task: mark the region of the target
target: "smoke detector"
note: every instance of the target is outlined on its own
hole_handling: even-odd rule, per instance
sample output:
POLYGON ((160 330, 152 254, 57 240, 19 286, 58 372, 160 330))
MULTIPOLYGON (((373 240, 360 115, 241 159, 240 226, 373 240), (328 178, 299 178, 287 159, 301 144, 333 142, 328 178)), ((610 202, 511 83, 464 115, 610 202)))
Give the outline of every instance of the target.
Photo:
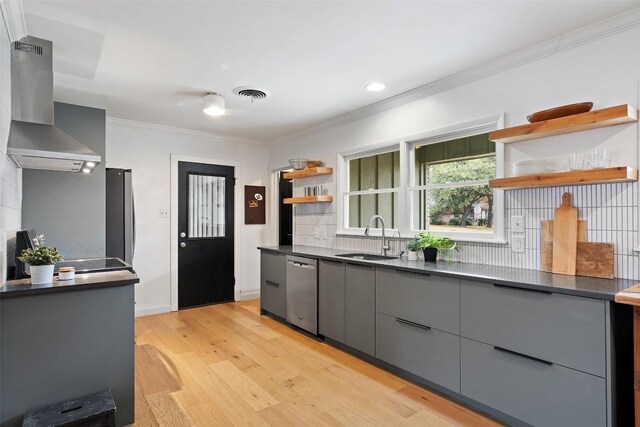
POLYGON ((261 88, 249 86, 236 87, 238 88, 233 89, 233 93, 239 96, 244 97, 249 97, 252 101, 257 100, 265 99, 270 95, 270 91, 261 88))

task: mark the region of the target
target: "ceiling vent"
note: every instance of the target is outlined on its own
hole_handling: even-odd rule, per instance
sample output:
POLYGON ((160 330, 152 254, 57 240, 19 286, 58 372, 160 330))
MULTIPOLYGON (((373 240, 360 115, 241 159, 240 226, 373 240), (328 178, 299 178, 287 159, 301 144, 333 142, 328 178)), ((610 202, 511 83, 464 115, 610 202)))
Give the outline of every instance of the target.
POLYGON ((252 101, 259 100, 267 98, 271 94, 268 90, 255 87, 244 86, 242 87, 238 87, 233 89, 233 93, 239 96, 246 97, 250 98, 252 101))

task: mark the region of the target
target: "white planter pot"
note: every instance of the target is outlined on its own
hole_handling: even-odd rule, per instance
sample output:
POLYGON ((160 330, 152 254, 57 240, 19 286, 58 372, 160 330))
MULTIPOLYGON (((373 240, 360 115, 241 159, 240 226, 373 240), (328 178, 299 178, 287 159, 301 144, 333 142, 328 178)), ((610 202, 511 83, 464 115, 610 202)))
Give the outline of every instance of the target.
POLYGON ((33 266, 29 265, 29 271, 31 278, 31 284, 48 284, 53 282, 54 269, 54 265, 49 265, 33 266))
POLYGON ((408 251, 408 260, 410 261, 414 261, 418 260, 418 253, 413 251, 408 251))

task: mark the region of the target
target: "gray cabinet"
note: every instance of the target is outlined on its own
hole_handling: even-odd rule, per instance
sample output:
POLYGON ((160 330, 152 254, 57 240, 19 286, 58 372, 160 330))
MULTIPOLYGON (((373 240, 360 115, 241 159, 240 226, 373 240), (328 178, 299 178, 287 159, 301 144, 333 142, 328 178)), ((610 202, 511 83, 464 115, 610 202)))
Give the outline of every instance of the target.
POLYGON ((318 300, 319 308, 319 333, 326 337, 345 344, 346 324, 345 318, 346 314, 345 304, 346 302, 346 285, 345 281, 346 269, 346 263, 337 261, 319 260, 318 300))
POLYGON ((377 312, 376 335, 376 357, 411 373, 456 392, 460 392, 460 340, 459 336, 383 314, 377 312))
POLYGON ((407 320, 455 334, 460 334, 460 280, 426 273, 417 273, 398 270, 377 268, 376 273, 376 290, 377 312, 407 320))
POLYGON ((568 367, 602 377, 606 377, 606 321, 604 301, 553 293, 548 293, 477 282, 461 281, 461 335, 488 344, 506 348, 568 367))
POLYGON ((347 263, 346 269, 346 344, 351 347, 372 356, 375 356, 375 269, 371 266, 352 264, 347 263))
POLYGON ((282 318, 286 317, 286 258, 284 254, 272 253, 273 252, 262 251, 261 256, 261 277, 260 300, 261 309, 278 316, 282 318))
POLYGON ((607 425, 607 396, 605 379, 554 364, 548 364, 507 351, 494 348, 493 346, 462 338, 461 349, 461 394, 532 425, 539 426, 579 426, 583 427, 607 425))

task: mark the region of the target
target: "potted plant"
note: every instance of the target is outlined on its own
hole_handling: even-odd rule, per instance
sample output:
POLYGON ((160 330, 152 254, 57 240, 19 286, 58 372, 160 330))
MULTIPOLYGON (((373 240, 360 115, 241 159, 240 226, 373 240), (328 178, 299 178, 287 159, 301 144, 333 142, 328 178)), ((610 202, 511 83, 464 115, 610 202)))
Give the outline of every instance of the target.
POLYGON ((423 249, 420 247, 419 240, 417 237, 415 237, 407 243, 407 246, 408 258, 410 261, 414 261, 418 259, 418 252, 423 249))
POLYGON ((32 284, 47 284, 53 282, 54 268, 55 264, 63 260, 62 255, 58 252, 56 248, 44 246, 39 246, 34 249, 24 249, 18 259, 28 265, 32 284))
POLYGON ((427 232, 423 232, 415 236, 418 240, 417 246, 423 250, 425 261, 435 262, 437 259, 438 251, 448 249, 453 250, 457 250, 456 243, 447 237, 439 237, 427 232))

